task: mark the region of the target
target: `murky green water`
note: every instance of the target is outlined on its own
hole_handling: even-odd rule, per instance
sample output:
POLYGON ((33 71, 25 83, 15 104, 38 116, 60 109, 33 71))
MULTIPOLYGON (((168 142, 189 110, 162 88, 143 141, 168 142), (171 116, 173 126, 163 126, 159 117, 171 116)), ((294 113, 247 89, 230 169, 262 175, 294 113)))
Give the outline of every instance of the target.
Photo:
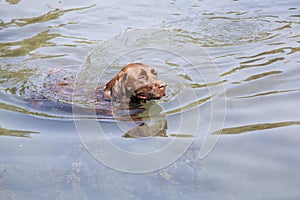
MULTIPOLYGON (((121 1, 33 1, 29 0, 13 1, 0 1, 0 199, 294 199, 300 199, 299 185, 300 117, 299 111, 300 87, 300 2, 296 0, 279 1, 158 1, 133 1, 125 4, 121 1), (64 69, 89 85, 104 84, 125 64, 138 61, 144 62, 155 66, 161 79, 168 84, 168 95, 155 104, 146 104, 147 110, 137 122, 129 121, 127 110, 118 118, 100 114, 95 121, 91 113, 75 116, 65 110, 52 106, 41 109, 28 104, 28 99, 41 88, 48 71, 53 68, 64 69), (136 132, 136 126, 141 125, 144 120, 147 125, 143 131, 161 129, 169 137, 127 138, 121 137, 127 132, 136 132), (123 152, 142 157, 135 161, 123 152), (130 173, 136 169, 148 172, 138 174, 130 173), (114 153, 110 147, 117 147, 114 153)), ((58 97, 49 91, 49 96, 54 99, 58 97)))

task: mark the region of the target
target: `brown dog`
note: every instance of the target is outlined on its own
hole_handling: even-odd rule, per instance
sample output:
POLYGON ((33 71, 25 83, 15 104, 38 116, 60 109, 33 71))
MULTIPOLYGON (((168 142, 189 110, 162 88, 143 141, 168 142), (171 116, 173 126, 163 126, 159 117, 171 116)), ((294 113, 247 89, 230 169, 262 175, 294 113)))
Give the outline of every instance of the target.
MULTIPOLYGON (((103 87, 97 87, 96 93, 96 101, 109 100, 120 102, 135 102, 161 98, 166 95, 166 84, 163 82, 157 79, 157 73, 153 68, 141 63, 133 63, 126 66, 110 81, 106 85, 103 92, 103 87)), ((30 99, 37 100, 57 100, 57 102, 72 102, 72 96, 76 95, 80 99, 85 100, 88 89, 83 87, 79 89, 74 90, 75 78, 74 76, 65 76, 66 72, 63 70, 55 68, 49 71, 41 90, 37 92, 33 92, 30 99)))
POLYGON ((125 102, 131 101, 133 102, 147 100, 155 99, 159 99, 166 95, 166 84, 162 81, 157 79, 157 73, 154 69, 147 65, 142 63, 133 63, 126 66, 110 81, 106 85, 104 91, 104 98, 107 99, 116 101, 125 102))

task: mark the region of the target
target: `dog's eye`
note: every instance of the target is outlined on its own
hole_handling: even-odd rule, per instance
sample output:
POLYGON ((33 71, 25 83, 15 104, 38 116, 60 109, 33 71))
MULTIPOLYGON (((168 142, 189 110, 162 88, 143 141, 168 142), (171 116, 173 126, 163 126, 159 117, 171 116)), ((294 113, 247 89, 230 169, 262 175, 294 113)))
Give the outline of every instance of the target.
POLYGON ((153 69, 151 69, 151 73, 154 75, 157 75, 157 72, 153 69))
POLYGON ((145 76, 141 75, 143 76, 139 76, 138 78, 139 80, 144 79, 145 79, 145 76))

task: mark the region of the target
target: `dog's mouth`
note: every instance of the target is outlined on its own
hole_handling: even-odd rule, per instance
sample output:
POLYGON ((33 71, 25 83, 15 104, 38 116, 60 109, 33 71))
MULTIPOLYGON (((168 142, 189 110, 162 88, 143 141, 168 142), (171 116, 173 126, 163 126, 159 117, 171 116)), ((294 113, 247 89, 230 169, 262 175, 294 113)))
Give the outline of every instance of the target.
POLYGON ((151 99, 156 100, 160 99, 165 95, 156 95, 152 93, 140 93, 132 96, 134 96, 134 97, 140 100, 153 100, 151 99))
POLYGON ((166 95, 166 86, 165 84, 159 87, 145 86, 138 89, 132 94, 132 98, 138 100, 156 100, 160 99, 164 96, 166 95))
POLYGON ((137 99, 146 100, 150 100, 152 95, 151 93, 139 93, 135 95, 134 95, 137 99))

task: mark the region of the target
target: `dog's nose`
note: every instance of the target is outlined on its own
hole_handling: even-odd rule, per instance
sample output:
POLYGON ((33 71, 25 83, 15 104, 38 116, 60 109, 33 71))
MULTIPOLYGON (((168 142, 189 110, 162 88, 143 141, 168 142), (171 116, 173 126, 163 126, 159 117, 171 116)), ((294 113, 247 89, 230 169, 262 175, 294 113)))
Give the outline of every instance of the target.
POLYGON ((161 81, 156 83, 155 82, 155 86, 159 89, 164 89, 166 87, 166 83, 165 83, 161 81))

